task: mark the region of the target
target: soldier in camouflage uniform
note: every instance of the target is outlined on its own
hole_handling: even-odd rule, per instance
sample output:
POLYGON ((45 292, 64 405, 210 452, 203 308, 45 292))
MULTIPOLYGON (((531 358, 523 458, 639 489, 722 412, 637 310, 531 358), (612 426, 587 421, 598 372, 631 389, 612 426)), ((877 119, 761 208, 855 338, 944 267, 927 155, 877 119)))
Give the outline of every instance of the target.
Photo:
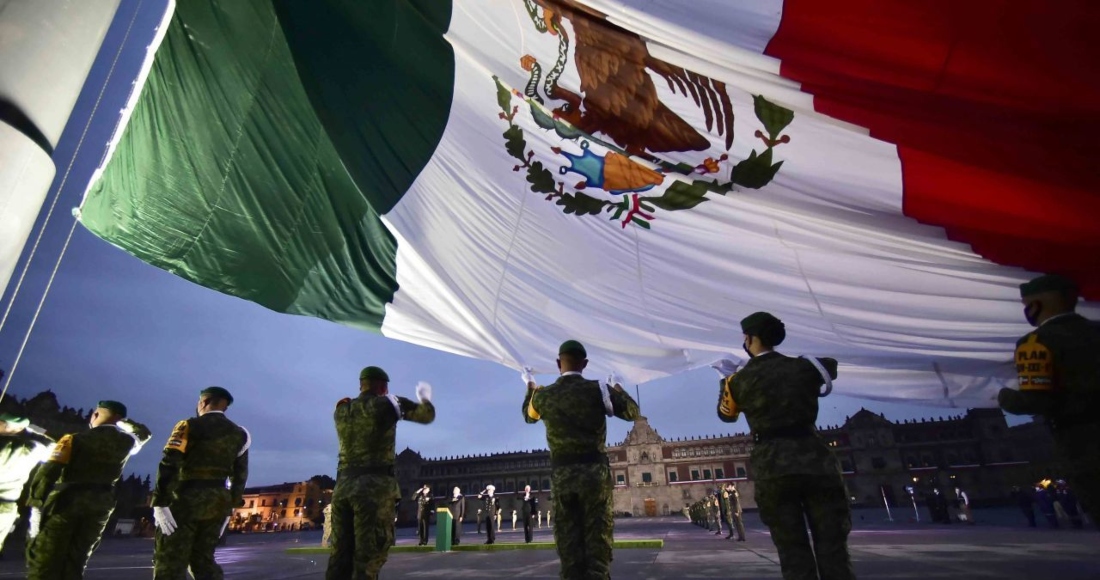
POLYGON ((240 505, 248 473, 248 452, 251 442, 249 432, 226 417, 225 411, 233 402, 233 396, 223 387, 212 386, 201 391, 196 417, 177 422, 164 449, 152 498, 154 517, 157 528, 154 550, 154 579, 159 580, 184 580, 189 569, 196 580, 219 580, 223 578, 223 571, 214 558, 214 553, 234 508, 240 505))
POLYGON ((88 561, 99 544, 102 533, 115 507, 115 486, 129 457, 138 452, 151 435, 145 425, 126 419, 127 408, 117 401, 100 401, 91 416, 88 431, 63 436, 54 447, 48 461, 39 468, 30 484, 28 504, 31 508, 28 535, 31 539, 27 547, 28 578, 32 580, 47 580, 81 578, 88 561))
POLYGON ((743 522, 743 513, 739 498, 739 492, 735 483, 730 483, 725 486, 722 496, 726 511, 726 521, 729 531, 726 539, 731 539, 735 531, 738 536, 737 541, 745 541, 745 528, 743 522))
POLYGON ((1096 526, 1100 526, 1100 436, 1100 325, 1083 317, 1075 312, 1079 292, 1073 281, 1058 275, 1046 275, 1034 279, 1020 286, 1022 300, 1025 305, 1025 317, 1036 329, 1018 341, 1015 355, 1019 390, 1004 388, 999 392, 998 403, 1004 411, 1014 414, 1043 415, 1052 431, 1058 453, 1065 467, 1070 485, 1078 496, 1081 506, 1096 526))
POLYGON ((613 534, 612 501, 613 486, 606 450, 606 416, 614 416, 631 422, 639 416, 638 404, 626 393, 616 375, 610 377, 606 386, 583 377, 581 373, 587 364, 586 351, 578 341, 570 340, 560 346, 558 364, 561 376, 553 385, 542 387, 536 386, 531 369, 525 369, 522 377, 528 388, 522 407, 523 418, 528 423, 544 421, 552 466, 552 511, 559 516, 553 531, 561 564, 560 578, 610 578, 613 534))
POLYGON ((780 320, 768 313, 758 312, 743 319, 741 323, 750 360, 738 373, 734 363, 724 360, 715 367, 722 376, 717 416, 724 422, 735 422, 740 412, 744 412, 755 442, 751 457, 756 479, 756 499, 762 521, 768 526, 779 555, 785 580, 847 580, 855 577, 846 545, 851 526, 850 507, 838 460, 816 430, 819 389, 836 377, 837 362, 832 359, 791 358, 773 351, 786 338, 785 328, 780 320), (807 533, 806 522, 811 528, 813 547, 807 533))
POLYGON ((0 415, 0 550, 2 550, 6 537, 14 527, 19 517, 17 503, 24 487, 35 467, 49 457, 53 441, 43 434, 39 429, 31 427, 27 419, 5 413, 0 415))
POLYGON ((395 502, 401 498, 394 472, 396 425, 402 419, 423 424, 434 422, 435 409, 431 402, 431 386, 423 382, 416 386, 417 403, 388 393, 389 376, 381 368, 370 366, 360 372, 360 395, 354 399, 346 398, 337 403, 334 418, 339 443, 338 474, 332 500, 332 531, 333 551, 329 560, 326 576, 328 580, 375 579, 386 561, 389 549, 394 543, 395 502))

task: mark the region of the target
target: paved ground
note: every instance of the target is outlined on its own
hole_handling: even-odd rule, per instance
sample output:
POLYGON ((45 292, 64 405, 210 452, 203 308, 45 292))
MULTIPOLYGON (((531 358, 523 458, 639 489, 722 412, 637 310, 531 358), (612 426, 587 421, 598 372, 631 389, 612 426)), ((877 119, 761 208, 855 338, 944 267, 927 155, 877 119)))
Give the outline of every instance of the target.
MULTIPOLYGON (((873 511, 857 512, 850 544, 857 574, 863 579, 910 579, 933 580, 945 578, 1055 580, 1100 579, 1100 533, 1093 531, 1030 529, 1020 524, 1014 510, 988 510, 977 513, 978 526, 946 525, 885 520, 885 514, 873 511)), ((663 538, 664 548, 616 550, 613 570, 615 578, 642 579, 718 578, 781 579, 776 554, 766 530, 751 512, 748 516, 749 541, 742 544, 725 540, 687 523, 680 517, 616 520, 616 535, 619 539, 663 538)), ((557 578, 558 562, 552 550, 436 554, 392 554, 382 574, 383 579, 412 578, 557 578)), ((219 549, 218 559, 230 579, 271 579, 323 578, 327 558, 322 555, 287 555, 286 548, 318 545, 321 536, 316 532, 231 536, 227 546, 219 549)), ((151 540, 140 539, 106 540, 91 562, 85 578, 91 580, 151 579, 151 540)), ((0 579, 23 578, 23 562, 16 544, 0 564, 0 579)), ((498 542, 522 542, 522 532, 506 530, 498 536, 498 542)), ((399 529, 400 545, 415 544, 415 530, 399 529)), ((485 541, 467 525, 466 542, 485 541)), ((551 540, 549 529, 538 531, 536 541, 551 540)))

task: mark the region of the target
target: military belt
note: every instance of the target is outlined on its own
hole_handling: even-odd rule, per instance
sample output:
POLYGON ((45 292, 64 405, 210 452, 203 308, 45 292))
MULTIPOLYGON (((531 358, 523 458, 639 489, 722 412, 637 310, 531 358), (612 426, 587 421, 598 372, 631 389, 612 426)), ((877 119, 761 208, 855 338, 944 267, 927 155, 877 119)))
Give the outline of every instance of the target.
POLYGON ((551 460, 551 466, 552 468, 576 465, 599 464, 608 464, 608 458, 606 453, 594 452, 589 453, 571 454, 564 454, 552 455, 551 460))
POLYGON ((814 427, 809 425, 800 425, 796 426, 789 426, 766 430, 756 430, 752 432, 752 439, 754 443, 759 443, 779 439, 794 439, 812 437, 815 432, 814 427))
POLYGON ((388 476, 394 476, 394 465, 382 465, 380 466, 359 466, 347 467, 338 471, 337 479, 355 477, 367 475, 388 476))
POLYGON ((180 489, 227 489, 226 480, 224 479, 198 479, 182 480, 180 483, 180 489))

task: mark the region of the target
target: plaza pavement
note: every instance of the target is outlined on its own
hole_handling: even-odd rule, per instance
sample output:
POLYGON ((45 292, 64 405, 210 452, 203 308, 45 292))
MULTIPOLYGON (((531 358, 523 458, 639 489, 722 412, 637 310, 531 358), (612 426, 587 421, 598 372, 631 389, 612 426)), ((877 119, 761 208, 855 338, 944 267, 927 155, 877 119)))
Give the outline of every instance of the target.
MULTIPOLYGON (((873 510, 856 510, 850 546, 857 576, 862 579, 1000 579, 1057 580, 1100 579, 1100 534, 1094 530, 1028 529, 1016 510, 977 510, 977 526, 947 525, 911 521, 912 513, 894 514, 894 522, 887 521, 885 512, 873 510)), ((616 519, 616 539, 663 539, 662 548, 616 549, 612 576, 623 579, 735 578, 740 579, 781 579, 775 548, 755 513, 747 513, 748 542, 740 543, 725 540, 687 522, 683 517, 616 519)), ((558 562, 554 550, 516 550, 494 552, 392 553, 381 578, 558 578, 558 562)), ((232 535, 216 555, 229 579, 323 579, 327 555, 288 553, 287 549, 319 545, 320 532, 232 535)), ((84 577, 89 580, 151 579, 152 540, 108 538, 94 556, 84 577)), ((24 577, 20 542, 13 543, 0 563, 0 580, 24 577)), ((512 531, 510 521, 497 538, 498 543, 523 542, 522 530, 512 531)), ((416 545, 415 529, 403 528, 398 530, 398 546, 416 545)), ((484 542, 485 536, 475 534, 473 524, 465 525, 464 543, 484 542)), ((536 532, 536 541, 552 541, 551 531, 545 526, 536 532)))

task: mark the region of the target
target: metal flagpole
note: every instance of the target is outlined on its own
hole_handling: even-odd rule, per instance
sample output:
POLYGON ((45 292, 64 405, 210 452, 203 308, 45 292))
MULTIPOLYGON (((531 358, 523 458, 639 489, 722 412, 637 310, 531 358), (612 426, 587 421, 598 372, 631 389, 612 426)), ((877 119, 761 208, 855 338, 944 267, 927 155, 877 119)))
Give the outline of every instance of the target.
POLYGON ((887 500, 884 487, 880 486, 880 491, 882 495, 884 501, 884 505, 886 509, 888 516, 888 521, 892 522, 894 521, 892 517, 890 507, 887 500))

